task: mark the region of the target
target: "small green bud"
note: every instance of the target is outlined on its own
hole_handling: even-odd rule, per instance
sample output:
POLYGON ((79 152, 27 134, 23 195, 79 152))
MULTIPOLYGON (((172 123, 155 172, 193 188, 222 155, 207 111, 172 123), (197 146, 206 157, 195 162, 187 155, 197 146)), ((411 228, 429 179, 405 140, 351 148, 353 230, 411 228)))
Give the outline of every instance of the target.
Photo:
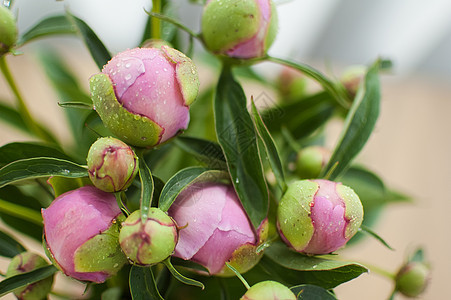
POLYGON ((427 285, 430 272, 429 268, 425 263, 412 261, 408 263, 399 270, 396 276, 396 290, 408 297, 416 297, 420 295, 425 289, 427 285))
POLYGON ((11 11, 7 8, 0 4, 0 56, 1 56, 9 52, 10 48, 16 44, 18 33, 15 18, 11 11))
POLYGON ((106 192, 115 192, 122 191, 128 188, 131 184, 138 171, 138 158, 130 147, 123 142, 117 139, 109 137, 99 138, 95 143, 92 144, 87 156, 87 161, 89 176, 94 185, 98 188, 106 192))
POLYGON ((173 253, 178 239, 178 234, 176 225, 172 219, 160 209, 153 207, 149 209, 148 218, 143 224, 140 211, 135 211, 122 223, 122 227, 119 236, 119 242, 124 253, 128 259, 139 265, 150 265, 158 263, 164 260, 173 253))
MULTIPOLYGON (((6 273, 6 278, 11 277, 23 273, 32 271, 41 267, 47 266, 48 264, 42 257, 36 254, 29 252, 24 252, 17 255, 11 260, 6 273)), ((29 285, 13 290, 14 294, 18 299, 29 300, 35 300, 46 299, 48 294, 51 290, 53 282, 53 276, 49 277, 29 285)))
POLYGON ((278 282, 274 281, 264 281, 256 284, 249 288, 247 292, 239 300, 296 300, 297 298, 295 294, 287 287, 278 282))
POLYGON ((329 160, 331 155, 329 151, 323 147, 317 146, 311 146, 303 149, 298 152, 296 163, 296 168, 295 170, 298 176, 302 179, 313 179, 317 178, 320 174, 323 167, 327 164, 329 160))

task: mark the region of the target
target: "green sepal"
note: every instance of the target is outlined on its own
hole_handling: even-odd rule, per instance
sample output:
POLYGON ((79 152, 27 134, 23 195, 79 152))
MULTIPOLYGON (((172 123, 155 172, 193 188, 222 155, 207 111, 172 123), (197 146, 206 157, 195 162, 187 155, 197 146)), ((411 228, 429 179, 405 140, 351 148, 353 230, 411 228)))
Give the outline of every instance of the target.
POLYGON ((90 88, 92 100, 96 111, 102 120, 105 126, 109 129, 118 137, 130 145, 141 147, 152 147, 158 143, 163 130, 159 125, 148 118, 140 115, 134 114, 126 110, 118 101, 116 97, 113 84, 108 75, 100 73, 90 77, 90 88))
POLYGON ((197 69, 193 62, 186 55, 179 51, 170 47, 166 46, 162 46, 161 49, 169 61, 176 65, 175 71, 177 80, 186 106, 191 105, 195 100, 198 94, 200 85, 198 75, 197 69))
POLYGON ((345 238, 348 239, 355 235, 362 224, 363 218, 364 213, 362 204, 359 198, 355 192, 350 188, 343 185, 339 184, 336 186, 336 190, 341 199, 343 199, 345 206, 346 211, 345 212, 345 218, 350 221, 346 228, 345 233, 345 238))
POLYGON ((128 261, 122 251, 118 242, 119 230, 119 221, 114 221, 110 228, 88 240, 83 245, 78 248, 74 254, 74 264, 76 272, 104 272, 113 275, 128 261))
POLYGON ((311 212, 311 204, 313 201, 314 196, 319 188, 318 184, 312 181, 306 180, 292 182, 281 200, 278 208, 277 217, 278 226, 283 235, 290 243, 292 247, 298 251, 300 251, 306 247, 313 235, 314 229, 310 216, 311 212))

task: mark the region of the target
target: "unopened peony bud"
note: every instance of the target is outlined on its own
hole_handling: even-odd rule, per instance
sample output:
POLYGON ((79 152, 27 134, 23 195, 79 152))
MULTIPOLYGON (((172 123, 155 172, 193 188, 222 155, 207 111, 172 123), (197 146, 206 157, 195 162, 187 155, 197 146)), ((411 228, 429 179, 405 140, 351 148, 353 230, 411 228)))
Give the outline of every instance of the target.
POLYGON ((15 18, 9 9, 2 5, 0 5, 0 57, 5 54, 9 52, 10 48, 15 45, 18 35, 15 18))
POLYGON ((104 192, 92 186, 86 186, 66 193, 56 198, 48 208, 42 210, 46 248, 49 257, 62 272, 69 276, 82 281, 90 281, 98 283, 104 282, 107 278, 115 274, 127 261, 120 248, 118 240, 119 230, 119 220, 124 218, 113 194, 104 192))
POLYGON ((274 281, 264 281, 256 284, 249 288, 247 292, 239 300, 296 300, 297 298, 295 294, 287 287, 278 282, 274 281))
MULTIPOLYGON (((11 260, 6 273, 6 278, 11 277, 23 273, 29 272, 34 270, 49 265, 41 256, 30 252, 24 252, 17 255, 11 260)), ((18 299, 25 300, 37 300, 46 299, 51 290, 53 282, 53 276, 51 276, 42 280, 14 290, 14 294, 18 299)))
POLYGON ((303 149, 299 151, 297 155, 296 166, 296 173, 300 178, 305 179, 312 179, 317 178, 320 174, 322 169, 328 162, 332 154, 326 149, 322 147, 318 146, 311 146, 303 149))
POLYGON ((141 265, 150 265, 161 262, 173 253, 177 242, 177 228, 173 220, 164 212, 157 208, 150 208, 146 222, 142 224, 140 211, 135 211, 123 222, 119 237, 119 242, 123 251, 128 258, 135 263, 141 265))
POLYGON ((277 14, 276 9, 272 1, 268 0, 209 0, 204 8, 202 19, 202 33, 204 41, 208 49, 214 53, 228 56, 236 58, 255 58, 264 56, 266 52, 274 40, 277 30, 277 14))
POLYGON ((289 67, 283 67, 277 79, 276 83, 281 96, 283 101, 287 101, 300 99, 305 96, 306 92, 307 84, 306 76, 302 74, 299 70, 289 67))
MULTIPOLYGON (((206 267, 211 275, 233 276, 224 263, 229 262, 242 274, 253 267, 261 259, 261 254, 256 254, 256 246, 262 241, 256 235, 248 218, 232 186, 213 182, 206 182, 191 185, 179 195, 169 210, 169 214, 181 228, 179 232, 179 239, 174 256, 187 260, 191 260, 206 267)), ((263 232, 268 227, 264 226, 263 232)))
POLYGON ((420 295, 425 289, 427 285, 430 273, 430 269, 425 263, 421 262, 417 262, 413 261, 408 263, 399 270, 396 276, 396 290, 408 297, 416 297, 420 295))
POLYGON ((357 231, 363 220, 363 207, 358 197, 352 189, 339 183, 326 180, 301 180, 291 184, 284 195, 279 204, 277 215, 277 224, 281 237, 286 243, 297 251, 311 255, 331 253, 344 246, 347 242, 357 231))
POLYGON ((94 107, 106 127, 122 140, 131 145, 142 147, 151 147, 166 141, 174 136, 180 131, 187 128, 189 121, 189 107, 197 96, 199 85, 198 74, 195 66, 191 60, 182 53, 167 46, 163 46, 159 49, 155 48, 136 48, 119 53, 104 66, 102 73, 92 76, 90 80, 90 88, 94 107))
POLYGON ((87 156, 87 163, 89 176, 93 184, 98 188, 107 192, 115 192, 122 191, 128 188, 131 184, 138 171, 138 158, 130 147, 120 140, 113 138, 101 138, 92 144, 87 156))

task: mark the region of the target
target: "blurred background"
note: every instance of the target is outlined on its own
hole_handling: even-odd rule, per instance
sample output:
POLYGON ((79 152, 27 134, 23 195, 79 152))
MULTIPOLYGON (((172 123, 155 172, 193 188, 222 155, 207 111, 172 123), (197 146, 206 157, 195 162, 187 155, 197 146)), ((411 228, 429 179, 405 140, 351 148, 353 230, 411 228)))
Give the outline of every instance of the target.
MULTIPOLYGON (((295 0, 291 1, 276 1, 279 15, 279 33, 270 51, 271 55, 307 63, 334 77, 339 77, 347 65, 369 64, 379 56, 391 59, 395 65, 392 70, 382 76, 382 111, 373 136, 357 159, 381 176, 387 184, 411 196, 415 202, 392 205, 384 213, 374 228, 396 251, 388 250, 371 238, 342 252, 343 256, 393 271, 401 265, 406 255, 418 246, 423 246, 432 266, 432 279, 426 292, 420 299, 446 299, 448 281, 451 277, 451 261, 447 255, 451 250, 451 237, 449 231, 451 227, 451 161, 449 157, 451 150, 451 29, 451 0, 378 0, 295 0)), ((147 15, 143 12, 150 9, 150 0, 121 1, 117 0, 14 0, 13 12, 18 16, 19 31, 24 32, 42 18, 60 13, 67 9, 90 25, 112 53, 136 46, 141 39, 147 15)), ((61 108, 56 105, 57 97, 43 74, 42 68, 34 57, 35 51, 48 45, 58 48, 88 90, 88 77, 99 71, 83 44, 74 37, 46 38, 21 48, 25 55, 8 58, 13 73, 33 114, 56 132, 58 138, 64 140, 67 130, 61 108)), ((392 288, 391 282, 371 272, 335 289, 339 299, 387 299, 392 288)), ((183 23, 198 32, 202 7, 185 0, 173 1, 183 23)), ((0 144, 30 139, 10 128, 0 127, 0 144)), ((272 77, 279 68, 273 64, 258 65, 256 69, 272 77)), ((1 77, 0 82, 0 98, 13 100, 12 95, 1 77)), ((201 82, 211 81, 210 76, 201 73, 201 82)), ((337 134, 337 129, 331 126, 330 133, 337 134)), ((4 264, 0 264, 0 271, 6 270, 4 264)), ((331 139, 330 146, 336 141, 331 139)))

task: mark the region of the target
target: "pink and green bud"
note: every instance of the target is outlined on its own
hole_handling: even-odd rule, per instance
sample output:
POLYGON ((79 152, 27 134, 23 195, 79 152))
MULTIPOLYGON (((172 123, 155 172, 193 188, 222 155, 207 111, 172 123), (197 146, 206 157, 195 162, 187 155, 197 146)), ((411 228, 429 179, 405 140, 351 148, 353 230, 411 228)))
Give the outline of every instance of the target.
MULTIPOLYGON (((6 274, 6 278, 10 277, 35 270, 48 265, 47 261, 40 256, 36 254, 29 252, 24 252, 15 256, 11 261, 9 265, 6 274)), ((49 277, 39 281, 17 289, 13 291, 14 295, 19 299, 24 300, 37 300, 46 299, 52 288, 53 280, 53 276, 49 277)))
POLYGON ((140 211, 135 211, 122 223, 122 227, 119 236, 119 242, 123 251, 129 260, 136 264, 143 265, 150 265, 158 263, 164 260, 173 253, 178 239, 177 227, 173 220, 165 213, 161 210, 153 207, 149 209, 148 218, 143 224, 140 211))
POLYGON ((296 166, 295 170, 297 175, 302 179, 312 179, 316 178, 320 175, 321 171, 324 167, 329 161, 331 155, 330 151, 322 147, 318 146, 310 146, 300 150, 297 155, 296 166))
POLYGON ((339 183, 326 180, 304 180, 294 182, 290 185, 279 203, 277 215, 277 224, 281 238, 288 245, 299 252, 311 255, 327 254, 335 251, 344 246, 347 242, 358 230, 363 220, 363 208, 359 198, 352 189, 339 183))
POLYGON ((295 294, 287 287, 279 282, 273 281, 264 281, 256 284, 249 288, 247 292, 239 300, 296 300, 297 298, 295 294))
POLYGON ((399 270, 395 278, 396 282, 396 290, 404 295, 408 297, 418 297, 422 293, 423 293, 427 286, 430 274, 430 269, 425 263, 413 261, 408 263, 399 270))
POLYGON ((15 17, 9 9, 2 5, 0 5, 0 57, 5 54, 9 52, 10 50, 15 44, 17 40, 18 34, 15 17))
POLYGON ((290 67, 283 67, 277 79, 276 83, 281 96, 284 101, 290 100, 299 99, 305 96, 307 87, 307 83, 306 76, 301 73, 300 71, 290 67))
POLYGON ((247 59, 261 57, 265 55, 268 49, 274 40, 277 32, 277 11, 272 1, 268 0, 209 0, 205 5, 202 18, 202 34, 206 47, 215 54, 225 55, 230 57, 247 59))
POLYGON ((85 186, 78 189, 65 193, 54 200, 50 206, 42 211, 44 226, 45 245, 49 259, 66 275, 82 281, 103 282, 118 271, 127 261, 125 256, 122 252, 118 241, 120 222, 124 218, 113 194, 102 191, 92 186, 85 186))
MULTIPOLYGON (((179 195, 169 210, 169 214, 181 228, 179 232, 179 240, 175 250, 174 256, 201 264, 208 269, 210 275, 234 276, 224 263, 229 262, 241 273, 248 271, 260 260, 261 254, 257 254, 256 248, 262 240, 255 232, 232 186, 213 182, 205 182, 191 185, 179 195)), ((267 221, 259 230, 260 236, 265 237, 267 233, 267 221)))
POLYGON ((142 147, 151 147, 166 141, 188 127, 189 119, 189 107, 197 97, 199 86, 198 74, 195 66, 191 60, 181 52, 167 46, 161 46, 161 48, 136 48, 119 53, 104 66, 102 73, 92 76, 90 80, 90 89, 94 107, 106 127, 122 140, 131 145, 142 147))
POLYGON ((116 192, 125 190, 130 186, 138 171, 138 158, 130 147, 123 142, 117 139, 109 137, 99 138, 95 143, 92 144, 87 156, 87 163, 89 176, 94 186, 106 192, 116 192))

